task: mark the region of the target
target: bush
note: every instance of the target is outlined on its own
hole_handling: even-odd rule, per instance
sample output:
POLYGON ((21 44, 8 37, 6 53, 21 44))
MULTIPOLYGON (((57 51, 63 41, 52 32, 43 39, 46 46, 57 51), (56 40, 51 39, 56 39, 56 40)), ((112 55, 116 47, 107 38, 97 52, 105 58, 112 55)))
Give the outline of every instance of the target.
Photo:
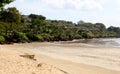
POLYGON ((44 40, 42 35, 38 34, 39 35, 35 35, 36 39, 40 41, 43 41, 44 40))
POLYGON ((30 33, 26 33, 26 35, 30 41, 31 40, 34 41, 35 40, 34 35, 35 34, 30 33))
POLYGON ((4 37, 0 35, 0 43, 5 41, 5 38, 4 37))
POLYGON ((4 35, 4 36, 6 40, 6 41, 11 42, 12 42, 12 40, 13 36, 10 34, 6 34, 8 35, 4 35))
POLYGON ((17 40, 17 42, 23 41, 24 40, 28 40, 27 35, 26 37, 25 33, 14 31, 13 34, 13 39, 16 40, 17 40))
POLYGON ((43 35, 37 34, 27 33, 26 36, 27 36, 29 40, 36 41, 43 41, 44 40, 42 36, 43 35))
POLYGON ((81 39, 83 37, 81 35, 77 34, 73 37, 76 39, 81 39))
POLYGON ((51 40, 49 39, 53 37, 49 35, 51 34, 43 33, 41 34, 40 34, 43 38, 45 40, 51 40))

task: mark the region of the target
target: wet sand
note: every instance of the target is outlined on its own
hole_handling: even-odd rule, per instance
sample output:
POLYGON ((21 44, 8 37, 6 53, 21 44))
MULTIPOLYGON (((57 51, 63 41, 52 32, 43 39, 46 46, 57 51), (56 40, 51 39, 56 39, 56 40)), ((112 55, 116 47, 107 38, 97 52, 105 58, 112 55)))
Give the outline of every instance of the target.
MULTIPOLYGON (((9 51, 17 53, 16 56, 22 54, 34 54, 36 59, 37 59, 37 62, 44 63, 48 65, 48 66, 52 66, 59 71, 63 73, 74 74, 120 74, 120 50, 119 48, 111 47, 113 48, 105 47, 100 47, 88 45, 79 43, 75 44, 69 44, 51 43, 40 43, 35 42, 35 43, 18 44, 10 45, 4 45, 0 46, 1 47, 0 50, 4 49, 9 51), (19 53, 21 54, 18 54, 19 53)), ((54 73, 47 73, 49 74, 53 74, 54 73)), ((25 73, 21 73, 19 74, 23 74, 25 73)), ((25 61, 27 60, 22 59, 25 61)), ((0 52, 1 54, 2 52, 2 51, 0 52)), ((35 74, 40 74, 38 73, 37 73, 35 74)), ((55 74, 59 74, 57 73, 56 73, 55 74)), ((4 74, 3 72, 2 74, 4 74)), ((9 52, 8 53, 9 55, 9 52)))

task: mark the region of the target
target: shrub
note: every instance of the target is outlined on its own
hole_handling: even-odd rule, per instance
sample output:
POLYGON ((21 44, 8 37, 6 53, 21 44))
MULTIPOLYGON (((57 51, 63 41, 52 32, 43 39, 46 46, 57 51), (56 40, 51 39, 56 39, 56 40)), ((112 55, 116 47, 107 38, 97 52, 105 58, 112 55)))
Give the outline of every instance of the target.
POLYGON ((43 34, 39 34, 43 37, 44 40, 51 40, 49 39, 53 36, 50 36, 50 35, 46 33, 41 33, 43 34))
POLYGON ((13 34, 13 39, 17 40, 17 42, 23 41, 24 40, 28 40, 27 35, 26 37, 25 33, 14 31, 13 34))
POLYGON ((4 35, 4 36, 6 40, 6 41, 11 42, 12 42, 12 40, 13 36, 10 34, 6 34, 8 35, 4 35))
POLYGON ((5 41, 5 38, 4 37, 0 35, 0 43, 5 41))
POLYGON ((81 35, 77 34, 73 37, 76 39, 81 39, 83 37, 81 35))
POLYGON ((30 41, 31 40, 34 41, 35 40, 34 35, 35 34, 30 33, 26 33, 26 35, 30 41))
POLYGON ((27 36, 29 40, 36 41, 43 41, 44 40, 42 35, 38 34, 27 33, 26 36, 27 36))
POLYGON ((42 35, 38 34, 39 35, 35 35, 35 38, 40 41, 43 41, 44 40, 42 35))

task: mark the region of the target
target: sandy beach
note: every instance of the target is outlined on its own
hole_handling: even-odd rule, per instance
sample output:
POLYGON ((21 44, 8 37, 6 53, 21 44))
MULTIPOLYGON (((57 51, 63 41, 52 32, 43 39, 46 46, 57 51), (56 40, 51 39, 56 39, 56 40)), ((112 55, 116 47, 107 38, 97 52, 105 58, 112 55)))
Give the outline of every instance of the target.
POLYGON ((0 45, 0 74, 120 74, 120 49, 116 47, 102 47, 94 46, 86 44, 79 43, 65 44, 57 43, 59 42, 54 43, 50 43, 46 42, 42 43, 35 42, 33 43, 18 44, 10 45, 0 45), (34 59, 31 59, 27 57, 23 57, 20 55, 33 55, 35 56, 34 59))

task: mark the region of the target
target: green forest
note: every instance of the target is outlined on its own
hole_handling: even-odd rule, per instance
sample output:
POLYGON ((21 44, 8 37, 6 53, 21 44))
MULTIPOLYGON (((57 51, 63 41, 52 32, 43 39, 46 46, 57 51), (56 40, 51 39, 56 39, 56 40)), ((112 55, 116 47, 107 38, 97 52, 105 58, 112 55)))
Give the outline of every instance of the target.
POLYGON ((41 15, 34 14, 26 15, 22 15, 16 7, 11 7, 6 9, 4 8, 6 4, 8 4, 14 1, 15 0, 4 0, 0 1, 0 42, 1 44, 5 43, 14 42, 20 42, 25 43, 23 42, 40 41, 64 41, 76 39, 81 39, 98 38, 103 38, 116 37, 120 37, 120 27, 117 27, 111 26, 107 28, 106 27, 103 23, 95 23, 80 21, 77 22, 79 23, 74 23, 70 21, 60 20, 47 20, 45 16, 41 15))

